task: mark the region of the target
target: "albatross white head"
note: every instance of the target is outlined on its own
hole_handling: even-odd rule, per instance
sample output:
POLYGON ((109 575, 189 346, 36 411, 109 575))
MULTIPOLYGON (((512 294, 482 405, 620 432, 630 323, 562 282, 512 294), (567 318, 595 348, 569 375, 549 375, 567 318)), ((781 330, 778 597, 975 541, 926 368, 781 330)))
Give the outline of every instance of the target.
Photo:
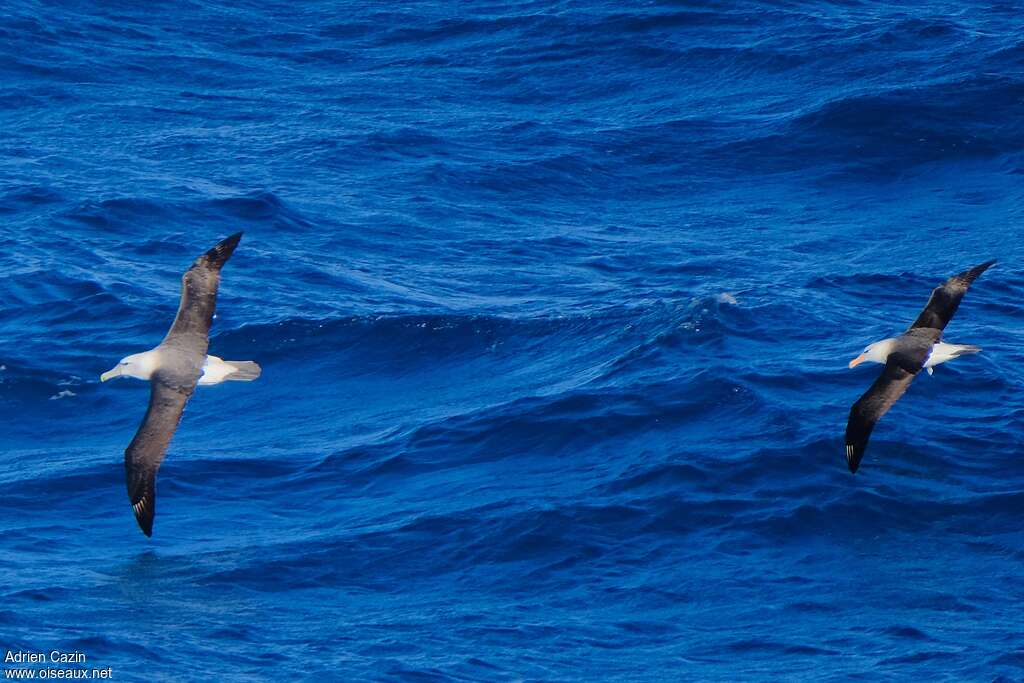
POLYGON ((863 362, 870 362, 884 364, 892 351, 896 338, 888 338, 871 344, 867 346, 859 356, 849 362, 849 368, 853 368, 863 362))
POLYGON ((120 376, 126 376, 144 380, 149 380, 158 366, 157 352, 154 350, 130 355, 124 358, 113 368, 99 376, 102 382, 120 376))

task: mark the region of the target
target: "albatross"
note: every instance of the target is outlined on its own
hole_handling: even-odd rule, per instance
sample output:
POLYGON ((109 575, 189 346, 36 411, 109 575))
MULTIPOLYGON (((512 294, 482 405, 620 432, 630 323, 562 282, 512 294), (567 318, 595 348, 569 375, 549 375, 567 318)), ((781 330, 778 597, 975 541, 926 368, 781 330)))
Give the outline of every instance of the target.
POLYGON ((991 260, 951 277, 934 289, 926 306, 911 326, 899 337, 884 339, 867 346, 861 354, 848 364, 851 369, 864 362, 880 363, 885 366, 878 378, 851 408, 845 435, 845 453, 850 472, 855 474, 862 459, 871 433, 876 423, 905 392, 916 375, 924 368, 931 375, 935 366, 963 355, 977 353, 982 349, 974 345, 942 342, 942 334, 971 284, 997 261, 991 260))
POLYGON ((180 303, 174 322, 162 342, 151 350, 126 356, 115 367, 101 375, 101 382, 120 376, 149 380, 151 387, 148 409, 136 434, 125 452, 125 462, 128 495, 138 524, 147 537, 151 536, 155 512, 155 478, 187 402, 197 385, 209 385, 231 380, 252 381, 260 375, 260 366, 251 361, 228 361, 207 354, 210 328, 214 314, 221 269, 236 248, 242 236, 240 232, 225 239, 197 259, 183 275, 180 303))

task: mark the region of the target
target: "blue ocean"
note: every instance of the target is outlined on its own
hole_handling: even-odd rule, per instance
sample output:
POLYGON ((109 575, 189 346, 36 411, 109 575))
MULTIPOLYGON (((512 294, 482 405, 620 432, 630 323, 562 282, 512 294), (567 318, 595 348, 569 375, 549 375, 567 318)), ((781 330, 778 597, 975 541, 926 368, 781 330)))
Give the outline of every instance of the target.
MULTIPOLYGON (((909 4, 866 0, 350 2, 11 0, 0 19, 0 653, 82 653, 75 670, 105 670, 116 681, 1024 681, 1024 268, 1024 22, 1018 3, 938 0, 909 4), (209 353, 262 365, 260 379, 197 388, 160 470, 153 538, 140 534, 126 495, 123 453, 145 413, 150 389, 138 380, 98 381, 121 357, 158 345, 176 313, 182 273, 204 251, 239 229, 246 234, 223 272, 209 353), (993 257, 1000 261, 969 290, 945 336, 985 350, 922 374, 876 428, 859 472, 848 472, 842 439, 850 406, 877 377, 880 365, 846 366, 869 343, 904 331, 943 279, 993 257)), ((37 671, 48 665, 5 663, 4 671, 37 671)))

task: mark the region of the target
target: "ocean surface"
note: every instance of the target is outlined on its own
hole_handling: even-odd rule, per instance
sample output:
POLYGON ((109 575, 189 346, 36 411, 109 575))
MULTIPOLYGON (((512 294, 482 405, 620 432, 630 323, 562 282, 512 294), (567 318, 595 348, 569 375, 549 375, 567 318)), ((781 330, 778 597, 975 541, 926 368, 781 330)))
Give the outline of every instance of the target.
POLYGON ((427 2, 410 3, 11 0, 0 14, 0 652, 79 652, 121 681, 1022 681, 1024 673, 1024 19, 1019 3, 962 1, 427 2), (263 365, 260 380, 197 389, 160 471, 154 538, 140 534, 126 496, 122 455, 145 411, 149 388, 136 380, 99 383, 100 372, 160 341, 177 309, 181 272, 203 251, 238 229, 246 234, 224 271, 210 353, 263 365), (1001 261, 969 291, 946 337, 986 349, 921 376, 877 428, 859 473, 848 473, 842 446, 848 409, 878 374, 878 366, 846 367, 867 343, 903 331, 944 278, 993 257, 1001 261))

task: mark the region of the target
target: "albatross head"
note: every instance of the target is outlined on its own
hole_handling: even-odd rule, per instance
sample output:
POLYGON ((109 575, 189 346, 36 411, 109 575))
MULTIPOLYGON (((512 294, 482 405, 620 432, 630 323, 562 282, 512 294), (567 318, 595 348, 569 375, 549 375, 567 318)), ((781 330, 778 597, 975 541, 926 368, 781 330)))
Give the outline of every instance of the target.
POLYGON ((101 381, 106 381, 115 377, 122 376, 132 377, 148 381, 158 366, 155 351, 149 351, 141 353, 133 354, 125 357, 113 368, 100 376, 101 381))
POLYGON ((871 362, 884 364, 892 351, 893 345, 896 340, 893 338, 888 338, 868 345, 860 355, 849 362, 849 368, 853 368, 863 362, 871 362))

